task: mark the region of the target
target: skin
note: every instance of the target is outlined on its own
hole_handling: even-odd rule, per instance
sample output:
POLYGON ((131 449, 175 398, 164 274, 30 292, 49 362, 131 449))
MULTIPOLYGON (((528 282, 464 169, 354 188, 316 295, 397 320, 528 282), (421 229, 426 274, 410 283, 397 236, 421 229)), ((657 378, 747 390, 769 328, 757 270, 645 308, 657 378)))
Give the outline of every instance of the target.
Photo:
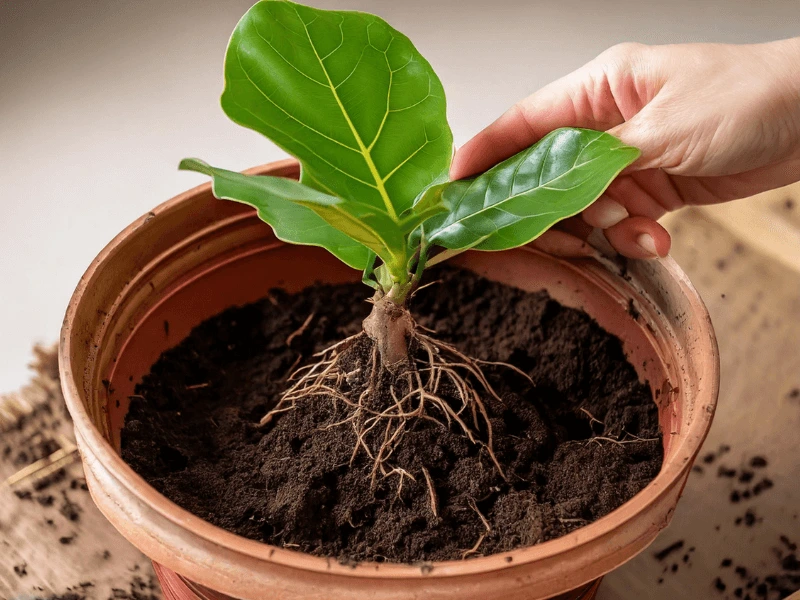
POLYGON ((614 46, 583 67, 523 99, 457 151, 450 174, 456 180, 481 172, 534 143, 553 129, 569 125, 607 131, 642 151, 642 157, 611 184, 605 194, 579 217, 565 222, 559 230, 550 230, 534 244, 563 255, 585 255, 591 250, 573 235, 584 239, 593 227, 600 228, 618 252, 633 259, 668 255, 671 242, 668 232, 656 221, 667 212, 689 205, 706 205, 742 198, 800 180, 800 37, 758 45, 697 44, 653 46, 628 43, 614 46))

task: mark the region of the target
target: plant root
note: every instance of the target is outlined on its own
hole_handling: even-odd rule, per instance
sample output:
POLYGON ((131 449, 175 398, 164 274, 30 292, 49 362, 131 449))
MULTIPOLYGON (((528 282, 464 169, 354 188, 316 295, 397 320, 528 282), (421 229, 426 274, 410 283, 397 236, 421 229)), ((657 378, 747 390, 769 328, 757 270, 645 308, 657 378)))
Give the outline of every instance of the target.
MULTIPOLYGON (((614 438, 604 435, 594 435, 587 440, 586 445, 593 442, 599 444, 604 441, 612 443, 621 446, 634 443, 647 443, 660 441, 660 438, 642 438, 628 432, 623 429, 620 436, 614 438)), ((607 424, 593 416, 587 409, 581 407, 579 410, 589 417, 589 423, 591 427, 595 422, 600 425, 605 429, 607 424)))
MULTIPOLYGON (((482 364, 504 366, 530 379, 523 371, 505 363, 482 361, 468 357, 452 345, 433 339, 415 327, 409 335, 409 365, 402 371, 393 370, 394 365, 384 366, 380 345, 373 342, 371 359, 348 373, 340 357, 352 346, 370 336, 363 331, 314 355, 319 362, 298 368, 289 378, 291 385, 274 408, 261 419, 260 425, 267 425, 282 413, 293 410, 302 399, 314 396, 326 396, 338 407, 344 406, 345 411, 342 419, 326 425, 326 429, 344 426, 352 426, 356 440, 349 463, 351 467, 361 451, 372 461, 371 488, 375 488, 379 479, 399 475, 397 495, 401 494, 404 480, 418 481, 413 474, 392 464, 392 456, 415 419, 426 419, 448 429, 455 428, 473 443, 485 450, 501 477, 506 478, 493 449, 493 433, 488 411, 478 389, 498 402, 503 403, 480 368, 482 364), (387 383, 386 375, 391 375, 391 383, 387 383)), ((432 474, 423 466, 421 470, 429 493, 431 512, 438 517, 438 502, 432 474)), ((484 525, 488 527, 488 522, 478 512, 484 525)))
POLYGON ((587 444, 594 442, 598 444, 604 441, 612 443, 621 446, 628 444, 643 443, 650 443, 660 441, 660 438, 643 438, 624 432, 622 439, 616 439, 606 436, 594 436, 588 439, 587 444), (628 439, 627 436, 629 436, 633 439, 628 439))
POLYGON ((475 545, 470 549, 462 553, 461 558, 463 561, 472 554, 476 554, 479 548, 483 542, 487 534, 487 533, 483 532, 480 536, 475 545))
POLYGON ((474 499, 470 498, 469 501, 470 508, 475 512, 480 519, 486 530, 485 532, 480 535, 475 545, 470 549, 464 552, 461 557, 463 559, 472 554, 476 554, 478 550, 485 538, 491 531, 491 527, 488 521, 478 508, 474 499))
POLYGON ((596 423, 600 425, 605 429, 606 426, 604 422, 594 417, 591 412, 590 412, 586 409, 580 406, 579 410, 589 417, 590 421, 590 426, 591 426, 595 423, 596 423))
POLYGON ((438 517, 438 502, 437 497, 433 483, 430 475, 427 469, 423 465, 422 470, 425 477, 429 492, 430 498, 431 511, 435 517, 438 517))
POLYGON ((297 337, 302 335, 306 330, 317 313, 311 312, 300 327, 295 331, 290 334, 285 341, 286 346, 291 346, 291 342, 297 337))

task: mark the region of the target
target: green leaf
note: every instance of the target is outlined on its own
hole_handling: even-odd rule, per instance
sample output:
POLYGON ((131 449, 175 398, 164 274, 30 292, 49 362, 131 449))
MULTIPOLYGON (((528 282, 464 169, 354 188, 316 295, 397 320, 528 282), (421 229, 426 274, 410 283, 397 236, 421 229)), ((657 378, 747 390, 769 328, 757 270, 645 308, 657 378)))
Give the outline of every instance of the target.
POLYGON ((376 256, 374 252, 370 252, 370 258, 366 266, 363 271, 362 276, 362 282, 370 287, 375 289, 379 289, 380 287, 375 277, 375 264, 376 256))
POLYGON ((404 232, 408 233, 412 232, 430 218, 434 216, 448 211, 449 207, 442 195, 443 190, 449 185, 449 182, 431 186, 421 195, 412 207, 403 212, 400 216, 400 225, 404 232))
POLYGON ((322 246, 354 269, 364 269, 374 257, 368 248, 330 225, 310 207, 335 205, 342 202, 340 199, 327 195, 289 179, 269 176, 252 176, 213 167, 197 159, 186 159, 180 162, 179 169, 199 172, 211 176, 213 193, 218 198, 240 202, 256 208, 260 218, 270 225, 279 239, 290 243, 322 246))
POLYGON ((336 203, 320 203, 313 201, 297 201, 301 204, 310 208, 329 224, 371 250, 384 262, 393 274, 403 273, 406 259, 406 237, 396 222, 383 212, 368 205, 352 201, 346 201, 336 198, 336 203))
POLYGON ((396 221, 412 204, 418 194, 448 168, 452 153, 452 135, 447 123, 444 90, 430 65, 407 38, 376 16, 357 12, 320 10, 281 0, 263 0, 252 7, 235 28, 225 60, 225 88, 221 99, 223 109, 233 121, 260 132, 302 161, 302 182, 321 191, 370 206, 396 221))
POLYGON ((503 250, 527 244, 559 221, 579 213, 596 200, 623 169, 637 159, 640 153, 638 149, 628 146, 609 134, 585 129, 564 128, 553 131, 536 144, 501 163, 474 179, 451 182, 438 189, 432 188, 429 193, 439 194, 451 208, 447 214, 434 217, 424 225, 430 243, 452 250, 471 248, 482 250, 503 250))

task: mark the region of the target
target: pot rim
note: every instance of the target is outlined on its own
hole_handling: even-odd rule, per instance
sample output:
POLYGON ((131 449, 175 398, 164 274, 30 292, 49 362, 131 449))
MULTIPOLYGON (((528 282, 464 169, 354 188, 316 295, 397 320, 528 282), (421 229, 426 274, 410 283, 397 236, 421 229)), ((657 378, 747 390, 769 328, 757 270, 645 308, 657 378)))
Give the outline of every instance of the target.
MULTIPOLYGON (((96 458, 139 500, 174 524, 213 544, 244 556, 294 569, 330 575, 378 579, 425 579, 464 576, 492 572, 553 558, 562 553, 595 542, 644 511, 668 493, 687 463, 696 457, 708 432, 707 424, 715 412, 719 387, 719 356, 717 342, 707 309, 688 277, 671 257, 655 259, 680 286, 697 310, 697 338, 711 357, 699 375, 705 384, 698 406, 699 415, 689 423, 673 459, 664 463, 658 475, 633 498, 605 516, 564 536, 536 545, 473 559, 411 564, 363 562, 353 566, 340 564, 337 560, 278 547, 239 536, 214 525, 182 508, 154 489, 123 460, 93 423, 81 398, 74 374, 85 366, 73 364, 71 358, 71 326, 91 280, 100 265, 116 252, 121 243, 149 220, 150 216, 144 215, 125 228, 97 255, 81 278, 68 306, 61 330, 59 350, 60 375, 66 403, 73 420, 77 435, 91 447, 96 458)), ((291 158, 248 169, 247 174, 261 174, 265 172, 298 173, 298 162, 291 158)), ((209 182, 184 192, 158 206, 153 212, 159 213, 212 188, 209 182)))

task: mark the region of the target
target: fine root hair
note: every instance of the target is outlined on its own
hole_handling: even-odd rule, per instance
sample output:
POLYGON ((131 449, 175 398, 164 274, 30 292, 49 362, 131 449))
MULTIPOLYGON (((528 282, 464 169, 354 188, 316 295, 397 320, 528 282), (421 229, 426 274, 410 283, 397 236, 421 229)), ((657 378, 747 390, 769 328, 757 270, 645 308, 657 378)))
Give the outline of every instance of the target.
POLYGON ((316 396, 325 396, 338 407, 345 406, 344 418, 326 425, 326 429, 345 426, 352 427, 356 440, 349 462, 351 466, 362 451, 371 461, 371 485, 374 490, 380 478, 397 477, 397 494, 399 498, 405 480, 424 482, 427 487, 432 514, 438 516, 438 500, 432 476, 424 466, 417 475, 392 464, 392 457, 416 418, 428 420, 446 428, 457 430, 486 453, 502 478, 506 477, 494 451, 492 426, 483 396, 502 402, 482 370, 481 365, 494 365, 507 367, 530 380, 527 374, 507 363, 482 361, 467 356, 454 346, 437 340, 415 328, 409 337, 410 363, 404 370, 392 372, 394 382, 387 384, 385 377, 389 370, 383 367, 377 344, 373 344, 369 361, 348 373, 341 359, 345 352, 357 342, 366 338, 368 334, 361 332, 314 355, 319 361, 296 369, 289 378, 290 386, 273 409, 262 418, 260 425, 267 425, 281 414, 294 409, 299 401, 316 396), (373 400, 380 394, 385 395, 388 386, 388 398, 379 402, 373 400))

